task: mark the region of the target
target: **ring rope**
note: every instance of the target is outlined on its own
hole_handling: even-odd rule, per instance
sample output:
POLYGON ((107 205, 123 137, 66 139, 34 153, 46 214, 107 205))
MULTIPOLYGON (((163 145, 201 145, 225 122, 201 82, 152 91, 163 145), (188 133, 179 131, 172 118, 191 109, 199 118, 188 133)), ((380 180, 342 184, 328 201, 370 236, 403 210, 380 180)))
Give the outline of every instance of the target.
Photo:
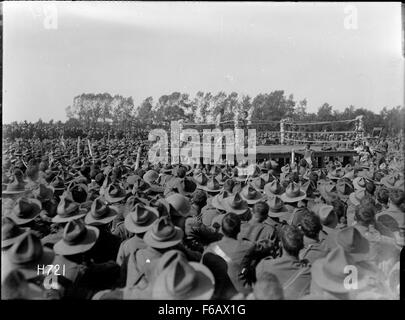
POLYGON ((312 125, 326 124, 335 123, 346 122, 348 123, 357 121, 357 119, 351 119, 349 120, 340 120, 332 121, 314 122, 301 123, 295 122, 285 122, 286 125, 293 125, 297 126, 312 125))
POLYGON ((291 141, 295 141, 307 143, 352 143, 356 142, 360 140, 364 140, 366 138, 361 138, 354 140, 330 140, 332 141, 326 140, 312 140, 314 141, 306 140, 301 140, 297 139, 285 138, 285 140, 291 141))
POLYGON ((294 131, 284 131, 284 133, 293 133, 310 134, 339 134, 352 133, 356 133, 356 131, 310 131, 306 132, 294 131))

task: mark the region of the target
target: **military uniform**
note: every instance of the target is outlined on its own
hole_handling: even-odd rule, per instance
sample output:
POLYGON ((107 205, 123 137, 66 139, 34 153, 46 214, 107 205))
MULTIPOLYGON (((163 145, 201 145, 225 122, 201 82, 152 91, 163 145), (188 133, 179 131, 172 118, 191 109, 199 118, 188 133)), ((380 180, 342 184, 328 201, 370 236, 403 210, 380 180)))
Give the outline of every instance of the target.
POLYGON ((216 280, 216 292, 214 295, 228 300, 238 292, 246 294, 250 292, 252 288, 244 286, 243 282, 239 279, 239 275, 242 270, 242 261, 245 256, 254 246, 250 241, 238 240, 227 237, 223 237, 221 240, 210 244, 203 253, 202 262, 204 264, 212 271, 216 280))
POLYGON ((272 226, 268 224, 261 222, 251 220, 251 221, 241 224, 241 229, 238 235, 238 239, 248 240, 252 242, 257 242, 263 240, 268 240, 276 238, 276 229, 272 226))
POLYGON ((323 228, 319 235, 320 239, 324 239, 326 246, 330 249, 332 249, 336 247, 337 245, 337 235, 339 231, 340 230, 336 228, 332 228, 325 226, 323 226, 323 228))
POLYGON ((276 259, 268 258, 263 259, 256 267, 256 278, 260 277, 265 272, 273 273, 278 279, 283 287, 285 299, 289 299, 293 300, 298 299, 305 295, 309 294, 311 279, 311 270, 310 265, 293 257, 284 254, 282 257, 276 259))
POLYGON ((393 232, 397 232, 402 229, 403 231, 405 228, 405 213, 395 206, 391 204, 387 209, 381 212, 376 215, 376 220, 381 223, 388 228, 393 232))
POLYGON ((137 250, 146 248, 147 247, 145 243, 142 238, 140 238, 136 235, 133 236, 133 237, 121 243, 120 248, 119 248, 116 261, 119 266, 120 264, 121 270, 121 279, 120 283, 124 284, 127 277, 127 274, 128 260, 131 254, 136 252, 137 250))
POLYGON ((49 247, 49 248, 53 248, 54 244, 55 244, 63 238, 63 233, 64 231, 62 227, 55 232, 53 232, 42 238, 41 241, 43 245, 49 247))
POLYGON ((125 221, 121 221, 117 223, 112 231, 112 234, 120 238, 120 241, 123 242, 129 239, 133 236, 133 233, 129 232, 126 228, 124 222, 125 221))
POLYGON ((110 288, 116 286, 116 281, 119 277, 120 269, 116 263, 112 262, 85 265, 74 262, 61 255, 56 255, 53 264, 64 266, 65 271, 63 276, 58 277, 58 280, 65 289, 64 294, 65 298, 84 299, 88 299, 97 291, 110 288))
POLYGON ((347 222, 347 226, 353 226, 355 223, 355 211, 356 205, 354 205, 349 199, 347 202, 347 209, 346 214, 347 222))
POLYGON ((215 217, 220 215, 220 213, 216 208, 211 205, 208 204, 202 208, 201 211, 201 215, 202 223, 207 226, 209 227, 212 225, 212 221, 215 217))
POLYGON ((159 251, 151 247, 145 247, 147 248, 137 250, 131 253, 128 258, 128 262, 126 282, 126 287, 131 287, 137 285, 140 289, 144 289, 149 285, 147 284, 153 280, 148 278, 152 275, 152 271, 154 263, 154 261, 158 259, 162 256, 162 252, 159 251))
POLYGON ((319 258, 325 257, 330 250, 330 249, 327 245, 326 241, 322 238, 318 241, 310 238, 306 236, 304 236, 304 248, 300 251, 299 256, 300 259, 303 260, 305 259, 312 263, 319 258))
POLYGON ((101 228, 99 237, 95 245, 90 249, 89 254, 90 257, 93 258, 96 263, 100 263, 110 261, 116 261, 117 256, 120 245, 120 238, 101 228))

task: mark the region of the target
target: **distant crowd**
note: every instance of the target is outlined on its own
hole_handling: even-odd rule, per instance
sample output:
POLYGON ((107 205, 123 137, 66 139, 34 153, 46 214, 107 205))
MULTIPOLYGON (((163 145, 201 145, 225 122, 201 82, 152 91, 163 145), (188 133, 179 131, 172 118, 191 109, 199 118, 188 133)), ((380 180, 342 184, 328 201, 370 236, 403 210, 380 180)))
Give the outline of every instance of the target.
MULTIPOLYGON (((18 140, 5 136, 3 143, 2 176, 2 299, 107 299, 122 300, 145 299, 249 299, 262 300, 307 299, 347 300, 358 299, 399 299, 399 252, 404 245, 405 223, 404 160, 402 148, 396 139, 374 140, 356 145, 359 156, 350 164, 344 165, 335 159, 326 161, 324 167, 316 169, 311 160, 311 146, 307 147, 303 157, 290 164, 282 165, 275 158, 253 164, 253 172, 246 174, 247 163, 191 166, 186 164, 150 163, 146 154, 152 143, 146 140, 147 132, 143 130, 133 137, 108 137, 103 133, 99 139, 61 136, 58 132, 41 139, 35 128, 27 127, 18 140), (47 265, 60 266, 58 271, 39 268, 47 265), (348 265, 352 271, 348 282, 348 265)), ((276 139, 276 134, 271 133, 263 138, 276 139)))

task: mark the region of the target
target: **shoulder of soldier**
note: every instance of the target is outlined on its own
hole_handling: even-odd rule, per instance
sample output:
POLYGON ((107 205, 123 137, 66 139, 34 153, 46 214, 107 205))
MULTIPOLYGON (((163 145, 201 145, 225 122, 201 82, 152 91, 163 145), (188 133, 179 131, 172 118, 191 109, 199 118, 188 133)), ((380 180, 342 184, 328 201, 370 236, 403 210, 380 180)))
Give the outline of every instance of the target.
POLYGON ((237 241, 239 241, 239 246, 241 250, 247 250, 252 248, 256 245, 252 242, 247 240, 241 239, 237 241))
POLYGON ((204 254, 208 252, 213 252, 217 246, 219 246, 221 244, 221 240, 217 241, 211 243, 205 248, 204 253, 204 254))
POLYGON ((271 269, 272 264, 273 264, 275 259, 274 259, 270 257, 266 257, 259 261, 259 262, 256 267, 256 277, 260 274, 271 269))
POLYGON ((307 273, 309 274, 311 273, 311 269, 312 265, 311 265, 310 261, 309 261, 306 259, 301 259, 299 262, 300 269, 301 268, 306 270, 302 273, 307 274, 307 273))

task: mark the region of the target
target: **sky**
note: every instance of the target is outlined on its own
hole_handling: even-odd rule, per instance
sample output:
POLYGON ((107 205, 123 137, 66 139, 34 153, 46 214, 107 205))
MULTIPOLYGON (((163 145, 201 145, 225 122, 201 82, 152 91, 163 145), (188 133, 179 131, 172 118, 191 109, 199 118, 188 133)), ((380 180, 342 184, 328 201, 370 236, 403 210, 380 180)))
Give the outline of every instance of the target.
POLYGON ((105 93, 132 96, 136 105, 149 96, 157 99, 162 95, 178 91, 193 96, 199 91, 216 93, 220 91, 254 95, 283 89, 286 94, 293 94, 297 101, 307 98, 308 104, 307 111, 314 112, 326 101, 339 111, 351 105, 379 112, 382 108, 404 105, 404 60, 402 55, 401 12, 400 3, 237 3, 213 2, 207 3, 165 2, 155 3, 101 2, 4 2, 3 10, 3 124, 15 121, 66 120, 65 108, 72 104, 74 97, 83 93, 105 93))

